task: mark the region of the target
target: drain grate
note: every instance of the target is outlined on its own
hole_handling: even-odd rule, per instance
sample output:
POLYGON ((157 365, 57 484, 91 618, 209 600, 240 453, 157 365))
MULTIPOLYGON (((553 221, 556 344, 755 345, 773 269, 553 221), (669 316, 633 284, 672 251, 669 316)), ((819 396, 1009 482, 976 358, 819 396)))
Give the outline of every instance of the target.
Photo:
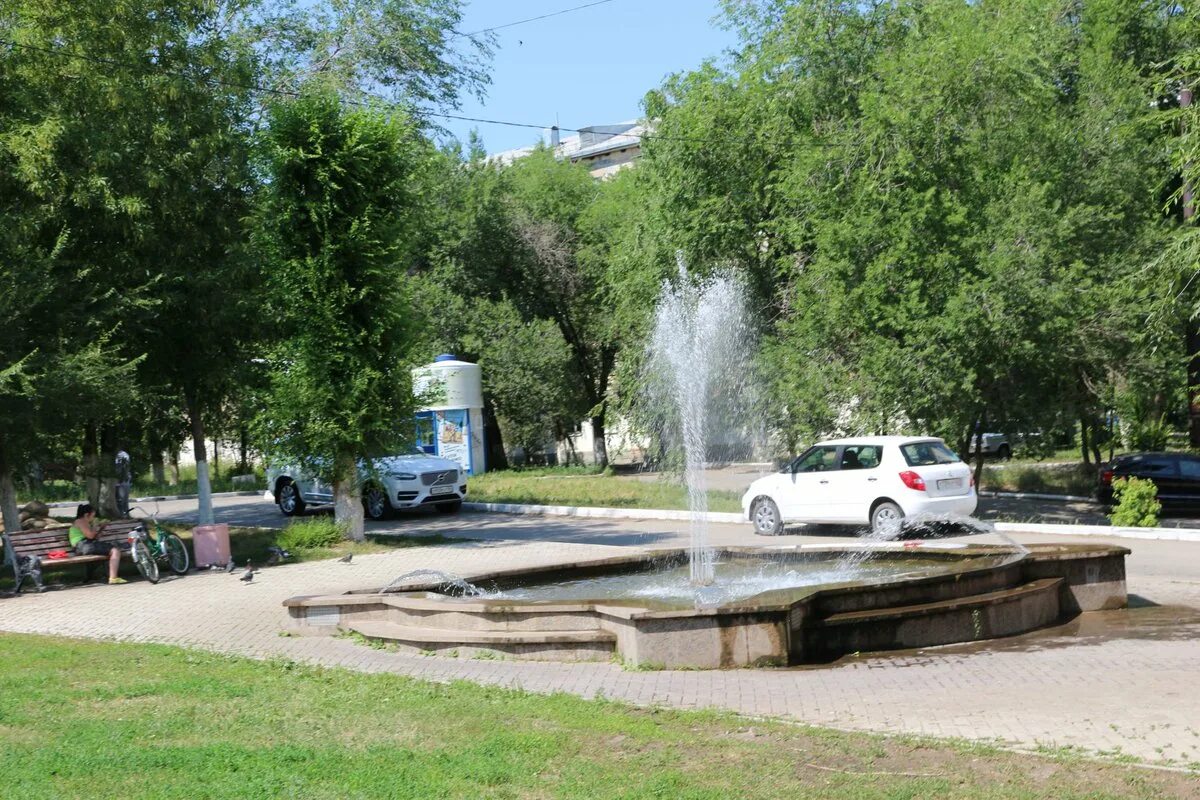
POLYGON ((306 620, 307 624, 317 626, 335 626, 339 624, 340 620, 340 614, 338 606, 312 606, 307 608, 306 613, 306 620))

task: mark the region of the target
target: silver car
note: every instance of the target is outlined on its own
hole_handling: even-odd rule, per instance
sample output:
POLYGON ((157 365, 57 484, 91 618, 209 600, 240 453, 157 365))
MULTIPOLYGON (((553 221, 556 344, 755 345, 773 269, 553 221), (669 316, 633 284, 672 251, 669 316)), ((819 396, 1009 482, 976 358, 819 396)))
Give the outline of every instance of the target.
MULTIPOLYGON (((432 505, 441 513, 453 513, 459 510, 467 492, 466 475, 457 462, 419 452, 376 459, 370 469, 362 469, 364 513, 372 520, 383 519, 396 510, 432 505)), ((320 479, 309 476, 294 467, 272 468, 267 471, 268 492, 285 516, 300 515, 307 507, 333 504, 332 486, 320 479)))

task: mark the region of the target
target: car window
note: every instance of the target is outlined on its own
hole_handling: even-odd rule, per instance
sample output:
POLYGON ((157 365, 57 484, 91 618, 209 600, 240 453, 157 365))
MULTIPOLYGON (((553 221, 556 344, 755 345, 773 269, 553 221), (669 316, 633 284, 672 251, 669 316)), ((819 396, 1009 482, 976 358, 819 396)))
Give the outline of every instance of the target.
POLYGON ((1117 470, 1122 473, 1150 477, 1158 476, 1163 477, 1179 475, 1178 459, 1165 455, 1135 455, 1129 457, 1117 470))
POLYGON ((798 460, 793 467, 793 472, 799 473, 831 471, 837 469, 837 446, 820 446, 812 449, 798 460))
POLYGON ((1189 458, 1184 458, 1179 461, 1180 470, 1182 477, 1192 480, 1200 480, 1200 460, 1189 458))
POLYGON ((875 445, 847 445, 843 447, 840 470, 869 469, 877 467, 881 459, 882 447, 875 445))
POLYGON ((912 467, 956 463, 962 460, 941 441, 925 441, 901 445, 900 449, 908 465, 912 467))

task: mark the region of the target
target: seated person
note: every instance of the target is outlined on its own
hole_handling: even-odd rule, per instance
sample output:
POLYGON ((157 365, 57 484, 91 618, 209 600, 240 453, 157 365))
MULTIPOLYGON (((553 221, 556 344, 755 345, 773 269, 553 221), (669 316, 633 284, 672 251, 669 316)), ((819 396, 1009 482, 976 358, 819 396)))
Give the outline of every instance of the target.
POLYGON ((852 450, 845 450, 843 454, 841 469, 846 470, 861 469, 862 465, 859 459, 857 452, 852 450))
POLYGON ((108 556, 109 584, 122 584, 127 582, 118 576, 119 563, 121 551, 117 543, 97 541, 99 530, 95 524, 96 512, 90 504, 85 503, 78 506, 76 517, 68 532, 70 543, 78 555, 103 555, 108 556))

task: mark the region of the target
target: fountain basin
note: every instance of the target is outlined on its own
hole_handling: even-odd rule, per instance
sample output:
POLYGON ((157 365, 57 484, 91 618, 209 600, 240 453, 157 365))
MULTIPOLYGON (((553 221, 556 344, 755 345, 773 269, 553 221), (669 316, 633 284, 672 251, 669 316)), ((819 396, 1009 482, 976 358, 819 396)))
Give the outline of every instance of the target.
POLYGON ((442 581, 405 583, 398 591, 363 590, 334 595, 293 597, 286 601, 287 629, 295 635, 329 635, 351 630, 371 639, 389 642, 406 651, 452 653, 459 656, 578 661, 618 659, 633 666, 671 668, 714 668, 783 665, 830 660, 847 653, 927 646, 1010 636, 1063 621, 1081 612, 1124 607, 1126 600, 1124 560, 1128 549, 1106 545, 1039 545, 1025 552, 1006 546, 912 542, 874 546, 853 580, 836 580, 838 567, 865 547, 728 547, 717 550, 718 590, 672 594, 673 573, 687 570, 687 549, 660 551, 536 569, 498 571, 461 577, 488 590, 483 597, 451 596, 442 581))

